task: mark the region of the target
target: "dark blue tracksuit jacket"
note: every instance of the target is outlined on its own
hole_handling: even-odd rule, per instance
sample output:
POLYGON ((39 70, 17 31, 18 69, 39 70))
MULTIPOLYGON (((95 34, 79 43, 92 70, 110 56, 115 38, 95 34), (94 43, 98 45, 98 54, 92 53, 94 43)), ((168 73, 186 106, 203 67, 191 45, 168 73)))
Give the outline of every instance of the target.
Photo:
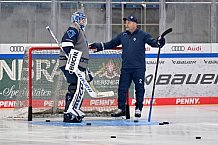
POLYGON ((146 43, 151 46, 154 47, 158 47, 157 42, 157 40, 153 38, 147 33, 139 29, 135 29, 137 30, 131 34, 129 31, 126 31, 121 33, 116 37, 110 41, 105 43, 104 44, 104 49, 111 49, 121 44, 122 44, 122 65, 120 78, 118 92, 118 108, 121 109, 125 109, 126 98, 126 94, 130 86, 132 81, 135 83, 136 97, 136 109, 140 109, 141 110, 143 106, 144 92, 145 92, 144 87, 145 65, 145 45, 146 43))
POLYGON ((116 37, 109 42, 103 44, 105 49, 110 49, 122 44, 122 68, 145 68, 145 45, 146 43, 151 46, 154 47, 158 47, 157 42, 157 40, 151 37, 151 35, 139 29, 135 29, 137 30, 131 34, 129 31, 126 31, 121 33, 116 37))

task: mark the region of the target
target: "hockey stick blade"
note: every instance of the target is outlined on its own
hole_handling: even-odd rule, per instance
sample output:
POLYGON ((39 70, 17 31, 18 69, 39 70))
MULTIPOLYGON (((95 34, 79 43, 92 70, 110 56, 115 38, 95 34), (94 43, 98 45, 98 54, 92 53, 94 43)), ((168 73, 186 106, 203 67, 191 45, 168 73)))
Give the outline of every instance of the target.
POLYGON ((170 28, 168 29, 161 34, 161 38, 165 37, 165 35, 166 35, 171 32, 172 32, 172 28, 170 28))
POLYGON ((112 91, 108 91, 106 92, 97 92, 97 98, 111 97, 114 96, 114 92, 112 91))

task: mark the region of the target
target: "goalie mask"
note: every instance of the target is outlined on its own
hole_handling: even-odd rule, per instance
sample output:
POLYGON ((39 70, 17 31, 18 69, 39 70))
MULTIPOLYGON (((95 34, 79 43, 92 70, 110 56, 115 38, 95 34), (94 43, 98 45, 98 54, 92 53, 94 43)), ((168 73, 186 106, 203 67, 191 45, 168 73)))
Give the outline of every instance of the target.
POLYGON ((77 12, 73 13, 73 15, 71 16, 71 20, 73 23, 76 22, 84 32, 85 30, 85 28, 87 24, 87 17, 81 12, 77 12))

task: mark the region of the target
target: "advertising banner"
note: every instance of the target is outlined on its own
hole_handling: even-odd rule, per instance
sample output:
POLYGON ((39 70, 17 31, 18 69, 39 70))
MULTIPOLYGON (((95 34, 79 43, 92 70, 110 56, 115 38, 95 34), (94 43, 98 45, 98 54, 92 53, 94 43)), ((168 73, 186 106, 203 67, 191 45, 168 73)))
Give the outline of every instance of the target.
MULTIPOLYGON (((196 43, 178 44, 167 44, 161 50, 157 79, 155 83, 156 87, 153 105, 189 105, 212 104, 218 104, 218 93, 217 89, 218 81, 218 52, 216 48, 218 44, 213 43, 206 44, 196 43)), ((85 98, 83 104, 86 106, 102 106, 106 105, 113 106, 117 106, 117 93, 121 63, 121 53, 111 55, 110 53, 105 52, 103 53, 90 54, 89 68, 94 74, 95 78, 91 85, 94 87, 95 91, 99 92, 98 98, 92 98, 85 94, 85 98)), ((19 85, 21 78, 21 72, 24 71, 23 64, 24 51, 28 49, 31 46, 55 46, 57 45, 45 44, 0 44, 0 108, 14 108, 16 98, 19 92, 19 85)), ((34 61, 33 72, 33 80, 38 81, 42 79, 46 81, 45 86, 41 85, 37 88, 32 89, 35 96, 39 96, 38 105, 45 106, 53 105, 49 97, 54 92, 48 87, 55 83, 53 82, 58 80, 58 77, 55 72, 58 71, 58 60, 44 58, 41 60, 34 61), (40 102, 40 97, 44 97, 44 101, 40 102)), ((146 106, 150 104, 155 69, 157 57, 157 48, 152 48, 146 45, 146 50, 145 54, 146 62, 145 89, 145 94, 144 105, 146 106)), ((134 105, 135 101, 135 94, 133 82, 130 91, 130 105, 134 105)), ((66 90, 63 90, 61 94, 63 99, 59 100, 59 106, 64 107, 64 98, 66 90)), ((64 83, 62 89, 67 89, 66 79, 62 79, 64 83)), ((24 93, 28 93, 28 90, 24 90, 24 93)))

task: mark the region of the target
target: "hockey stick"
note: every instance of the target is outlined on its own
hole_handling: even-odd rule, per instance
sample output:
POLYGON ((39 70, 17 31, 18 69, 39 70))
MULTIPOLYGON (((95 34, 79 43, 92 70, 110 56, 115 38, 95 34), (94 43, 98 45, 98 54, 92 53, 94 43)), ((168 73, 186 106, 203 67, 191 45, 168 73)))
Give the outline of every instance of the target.
MULTIPOLYGON (((92 82, 89 83, 90 85, 93 89, 96 92, 97 96, 95 98, 106 98, 106 97, 111 97, 115 95, 114 91, 104 91, 104 92, 101 92, 97 90, 92 82)), ((94 98, 94 97, 93 98, 94 98)))
MULTIPOLYGON (((151 99, 150 104, 150 109, 149 111, 148 122, 152 121, 151 120, 151 115, 153 103, 154 98, 155 86, 157 74, 159 61, 160 56, 160 52, 161 48, 159 46, 158 51, 158 53, 156 65, 155 73, 154 77, 154 81, 153 86, 151 99)), ((159 39, 163 38, 168 34, 171 32, 172 32, 172 28, 167 29, 165 32, 162 33, 159 39)))
MULTIPOLYGON (((80 80, 83 85, 84 85, 86 90, 89 94, 91 97, 96 98, 97 95, 90 86, 88 82, 87 82, 85 78, 83 78, 83 76, 78 72, 80 71, 76 71, 75 73, 80 80)), ((64 52, 63 48, 62 47, 55 36, 51 30, 49 26, 46 26, 46 28, 52 36, 53 38, 56 42, 62 51, 64 52)), ((66 58, 68 58, 68 55, 65 53, 66 58)))
POLYGON ((164 36, 170 33, 171 31, 172 33, 172 28, 170 28, 168 29, 162 33, 161 38, 162 38, 166 37, 164 36))

